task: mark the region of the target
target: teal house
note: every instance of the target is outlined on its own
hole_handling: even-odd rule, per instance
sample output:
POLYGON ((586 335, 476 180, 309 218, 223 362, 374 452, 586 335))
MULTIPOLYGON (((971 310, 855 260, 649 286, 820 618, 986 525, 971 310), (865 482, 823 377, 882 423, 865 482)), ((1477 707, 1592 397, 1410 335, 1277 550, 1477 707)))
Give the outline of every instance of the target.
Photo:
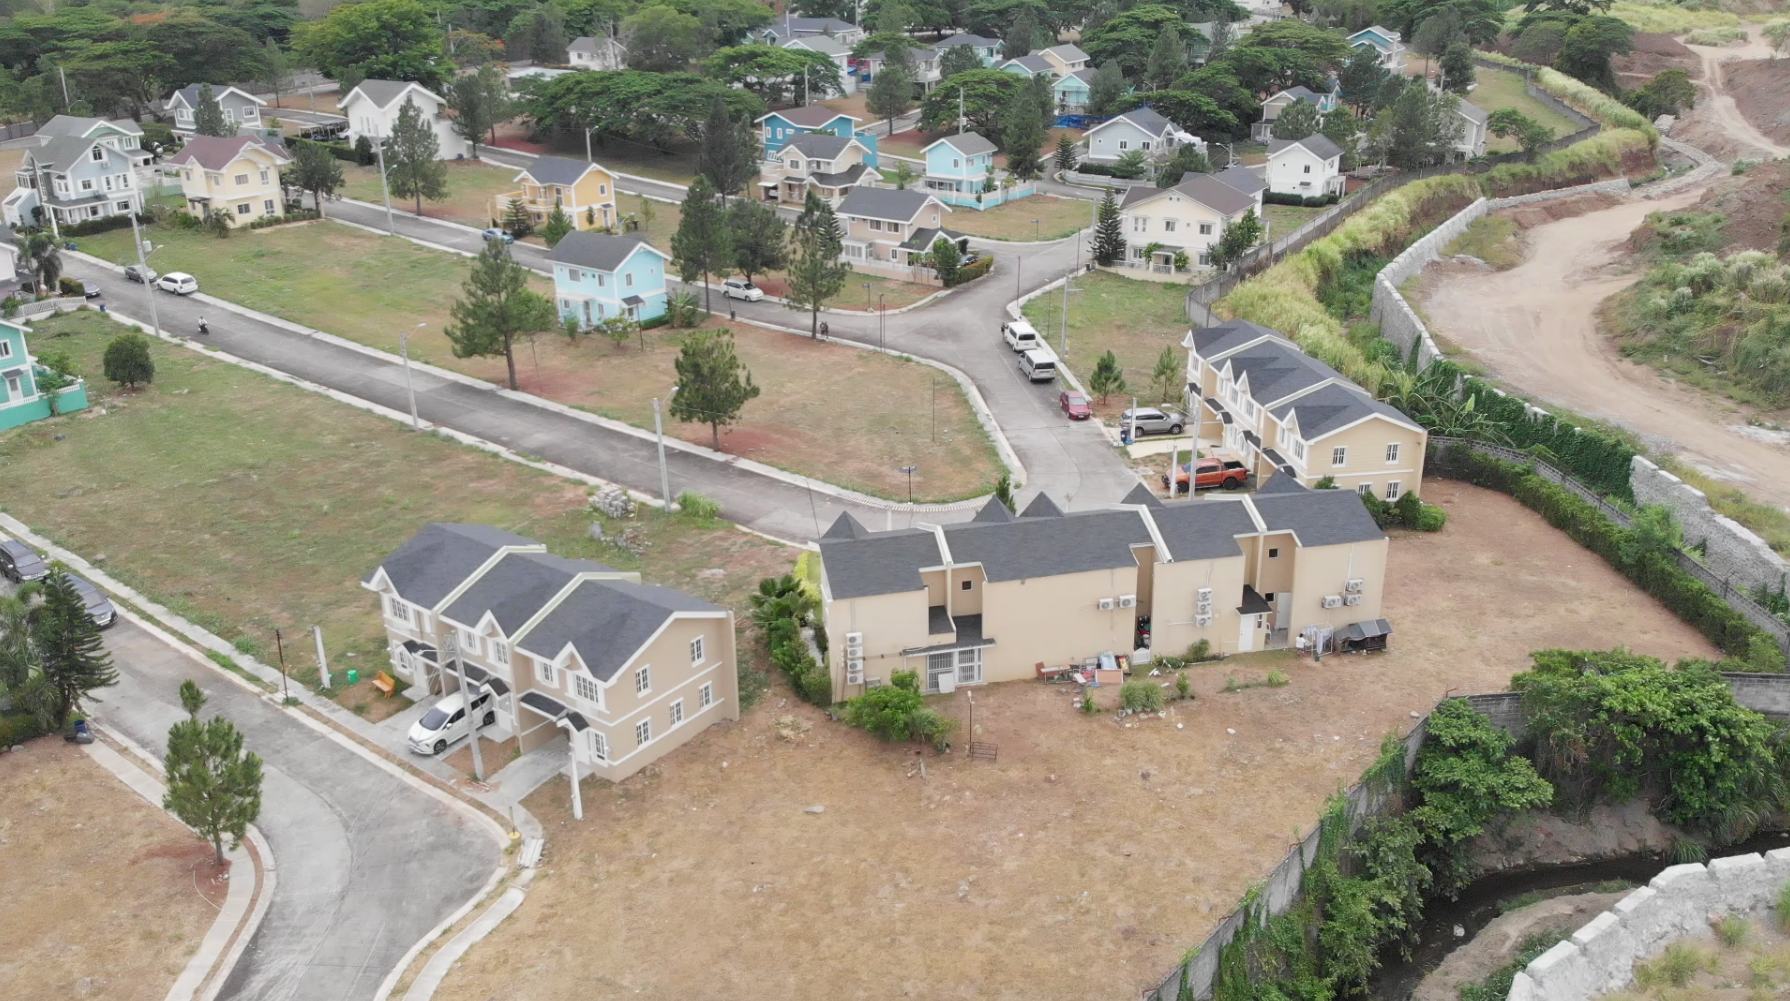
POLYGON ((556 299, 560 318, 574 320, 585 329, 620 315, 643 322, 659 319, 667 314, 666 274, 671 258, 638 236, 619 236, 587 231, 568 233, 551 251, 548 258, 553 262, 556 299))
POLYGON ((874 133, 857 129, 860 118, 817 104, 771 112, 757 119, 761 132, 762 157, 767 161, 779 160, 781 151, 788 142, 799 135, 816 132, 829 132, 844 138, 857 140, 868 152, 863 161, 874 170, 878 165, 877 137, 874 133))
POLYGON ((1053 85, 1058 114, 1077 115, 1084 114, 1090 99, 1091 86, 1096 70, 1084 68, 1070 73, 1057 80, 1053 85))
POLYGON ((26 341, 27 328, 8 321, 0 321, 0 431, 59 414, 83 410, 89 405, 84 381, 78 378, 55 393, 44 393, 40 384, 54 376, 50 370, 38 364, 29 353, 26 341))
POLYGON ((979 210, 994 207, 1014 199, 1034 194, 1037 189, 1033 181, 1004 186, 989 183, 995 172, 994 158, 998 149, 991 141, 974 132, 964 132, 937 140, 923 149, 926 166, 923 182, 927 193, 948 205, 972 208, 979 210))

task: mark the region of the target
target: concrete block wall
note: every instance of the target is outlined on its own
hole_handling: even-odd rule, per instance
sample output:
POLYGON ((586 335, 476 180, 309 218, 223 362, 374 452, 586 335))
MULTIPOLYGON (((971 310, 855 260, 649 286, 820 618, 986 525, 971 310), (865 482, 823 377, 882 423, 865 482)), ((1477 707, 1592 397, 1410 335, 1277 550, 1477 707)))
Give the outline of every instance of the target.
POLYGON ((1646 887, 1638 888, 1527 966, 1514 980, 1507 1001, 1583 1001, 1629 985, 1636 962, 1646 960, 1674 941, 1685 938, 1712 938, 1711 920, 1727 915, 1765 916, 1775 904, 1780 890, 1790 878, 1790 847, 1761 855, 1756 853, 1716 859, 1706 864, 1673 865, 1661 871, 1646 887))
POLYGON ((1705 550, 1702 562, 1713 574, 1752 596, 1761 586, 1775 591, 1790 582, 1790 562, 1775 552, 1755 533, 1711 508, 1705 494, 1643 457, 1636 455, 1631 464, 1630 484, 1638 504, 1661 504, 1671 509, 1683 530, 1685 545, 1690 548, 1701 544, 1705 550))

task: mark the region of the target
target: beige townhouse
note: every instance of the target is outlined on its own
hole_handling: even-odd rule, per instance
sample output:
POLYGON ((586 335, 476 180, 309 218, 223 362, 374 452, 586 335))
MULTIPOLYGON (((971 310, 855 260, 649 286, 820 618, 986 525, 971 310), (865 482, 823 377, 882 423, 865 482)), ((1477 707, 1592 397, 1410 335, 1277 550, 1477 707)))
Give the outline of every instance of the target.
POLYGON ((221 213, 235 223, 247 223, 259 218, 285 215, 286 208, 279 174, 280 168, 293 162, 281 142, 244 136, 226 137, 196 136, 164 162, 178 170, 182 191, 192 212, 204 216, 221 213))
POLYGON ((847 193, 859 185, 874 185, 877 175, 867 164, 868 149, 857 139, 828 132, 803 133, 786 143, 761 169, 759 184, 764 201, 800 205, 812 190, 829 205, 837 208, 847 193))
POLYGON ((532 540, 483 525, 428 524, 363 579, 363 586, 381 596, 392 669, 418 699, 457 691, 462 672, 475 692, 493 693, 493 723, 479 732, 494 741, 516 737, 521 753, 533 752, 564 732, 581 773, 619 782, 679 747, 715 721, 738 718, 735 636, 731 611, 673 589, 643 584, 638 575, 591 561, 556 557, 532 540))
POLYGON ((1388 501, 1421 490, 1428 432, 1401 411, 1381 401, 1325 363, 1304 353, 1292 340, 1271 329, 1243 320, 1231 320, 1213 327, 1190 330, 1182 345, 1188 349, 1188 413, 1198 415, 1198 439, 1223 448, 1248 466, 1259 479, 1285 473, 1309 487, 1329 477, 1339 489, 1368 492, 1388 501))
POLYGON ((1381 620, 1387 541, 1357 496, 1346 492, 1307 490, 1291 478, 1278 478, 1256 494, 1164 503, 1140 485, 1117 507, 1069 513, 1041 494, 1017 516, 993 500, 969 522, 873 532, 844 513, 819 540, 823 613, 836 700, 888 683, 894 671, 916 671, 927 693, 945 693, 961 686, 1031 678, 1039 665, 1078 664, 1107 652, 1127 653, 1141 646, 1176 655, 1203 639, 1219 654, 1283 647, 1360 623, 1382 635, 1390 627, 1381 620))
POLYGON ((846 229, 840 258, 857 269, 922 283, 939 284, 939 280, 920 260, 941 235, 958 244, 960 252, 969 255, 968 236, 944 229, 944 216, 952 210, 935 197, 921 190, 855 187, 848 192, 836 210, 846 229))
POLYGON ((1252 192, 1245 192, 1209 174, 1189 173, 1181 183, 1166 189, 1144 186, 1130 188, 1121 203, 1121 223, 1127 244, 1126 267, 1144 269, 1157 274, 1174 273, 1177 254, 1185 254, 1187 268, 1211 268, 1211 252, 1227 229, 1258 208, 1258 197, 1252 192))

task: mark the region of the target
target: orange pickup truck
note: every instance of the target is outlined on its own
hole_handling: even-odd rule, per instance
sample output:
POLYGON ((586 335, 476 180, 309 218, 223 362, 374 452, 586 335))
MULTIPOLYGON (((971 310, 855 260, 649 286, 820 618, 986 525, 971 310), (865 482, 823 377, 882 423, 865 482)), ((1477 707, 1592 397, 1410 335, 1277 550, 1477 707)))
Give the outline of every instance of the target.
MULTIPOLYGON (((1191 476, 1196 490, 1221 487, 1226 490, 1234 490, 1243 487, 1249 478, 1248 469, 1238 461, 1207 457, 1180 466, 1176 471, 1174 494, 1185 493, 1191 476)), ((1169 476, 1166 472, 1162 477, 1164 488, 1169 486, 1169 476)))

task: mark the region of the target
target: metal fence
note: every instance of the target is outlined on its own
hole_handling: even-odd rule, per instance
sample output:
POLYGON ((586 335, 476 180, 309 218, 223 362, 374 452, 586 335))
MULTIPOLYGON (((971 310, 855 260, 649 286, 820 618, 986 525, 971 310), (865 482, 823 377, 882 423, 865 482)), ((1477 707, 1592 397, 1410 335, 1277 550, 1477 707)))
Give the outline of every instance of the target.
POLYGON ((0 124, 0 142, 35 135, 39 127, 35 122, 25 121, 27 122, 6 123, 0 124))

